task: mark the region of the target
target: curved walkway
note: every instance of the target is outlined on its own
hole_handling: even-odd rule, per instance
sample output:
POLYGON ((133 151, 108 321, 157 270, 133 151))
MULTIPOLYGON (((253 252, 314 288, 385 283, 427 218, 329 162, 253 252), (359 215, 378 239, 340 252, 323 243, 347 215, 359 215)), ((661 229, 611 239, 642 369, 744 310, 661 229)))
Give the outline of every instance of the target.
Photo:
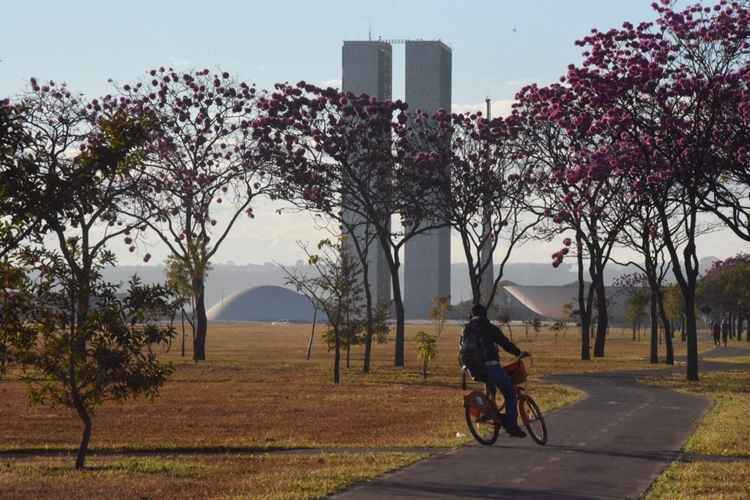
MULTIPOLYGON (((468 446, 428 459, 345 492, 336 498, 374 499, 379 498, 461 498, 606 499, 639 498, 657 476, 672 462, 680 457, 680 448, 710 405, 709 399, 636 383, 638 377, 659 372, 643 372, 553 376, 550 381, 575 387, 588 393, 584 400, 555 412, 546 419, 550 435, 549 445, 538 447, 530 439, 518 440, 503 435, 494 447, 468 446)), ((738 369, 741 365, 721 365, 702 363, 701 370, 738 369)), ((704 355, 719 356, 748 353, 719 349, 704 355)))

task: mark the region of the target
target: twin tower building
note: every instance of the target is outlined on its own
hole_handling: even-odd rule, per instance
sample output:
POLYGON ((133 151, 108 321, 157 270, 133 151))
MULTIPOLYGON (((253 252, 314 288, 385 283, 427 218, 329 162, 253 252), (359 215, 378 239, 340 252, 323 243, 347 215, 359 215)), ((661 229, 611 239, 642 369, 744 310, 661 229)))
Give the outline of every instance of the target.
MULTIPOLYGON (((342 91, 358 95, 364 93, 382 100, 392 100, 392 55, 393 43, 403 44, 405 48, 405 99, 411 111, 420 110, 430 114, 442 109, 451 112, 452 50, 440 41, 380 41, 345 41, 343 45, 342 91)), ((403 293, 406 319, 428 319, 435 297, 449 297, 451 288, 450 279, 450 227, 445 227, 417 235, 406 242, 403 259, 403 293)), ((391 280, 383 248, 375 241, 368 250, 368 275, 374 301, 381 305, 391 301, 391 280)))

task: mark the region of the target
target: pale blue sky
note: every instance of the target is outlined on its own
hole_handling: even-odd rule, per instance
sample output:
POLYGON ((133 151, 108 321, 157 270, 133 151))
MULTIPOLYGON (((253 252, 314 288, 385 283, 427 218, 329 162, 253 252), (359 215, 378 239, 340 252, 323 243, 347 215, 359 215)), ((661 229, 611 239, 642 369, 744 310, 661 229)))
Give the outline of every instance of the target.
MULTIPOLYGON (((219 67, 265 88, 276 82, 305 80, 319 84, 340 81, 342 40, 367 39, 370 25, 374 37, 440 39, 453 48, 453 101, 455 110, 480 109, 486 96, 496 100, 495 110, 506 108, 520 86, 532 82, 547 83, 558 78, 570 62, 578 62, 580 51, 573 43, 592 28, 607 29, 626 21, 652 20, 651 0, 501 0, 301 1, 174 1, 40 0, 36 1, 0 0, 0 95, 13 95, 23 90, 30 76, 68 82, 71 88, 93 95, 108 92, 107 78, 122 82, 140 78, 146 69, 167 64, 176 68, 219 67)), ((216 259, 260 263, 274 259, 289 263, 297 258, 295 239, 314 240, 320 238, 306 216, 276 216, 271 206, 258 207, 258 219, 243 222, 216 259)), ((704 255, 729 256, 742 246, 732 235, 708 236, 704 255)), ((534 244, 513 261, 546 261, 559 244, 534 244)), ((394 48, 394 98, 403 97, 403 49, 394 48)), ((124 263, 136 263, 137 257, 114 247, 124 263)), ((158 262, 165 253, 155 241, 150 251, 158 262)), ((454 244, 453 261, 463 261, 459 246, 454 244)))
MULTIPOLYGON (((138 0, 111 2, 106 0, 38 1, 2 0, 0 40, 0 92, 6 94, 18 91, 30 75, 64 80, 88 93, 102 92, 109 77, 120 81, 135 78, 154 65, 220 66, 263 87, 278 81, 304 79, 316 82, 340 79, 340 48, 343 39, 367 39, 369 25, 375 37, 441 39, 454 50, 454 102, 458 104, 481 102, 488 95, 497 99, 511 99, 521 81, 544 81, 558 77, 568 63, 576 61, 579 53, 572 42, 593 27, 612 27, 627 19, 651 18, 650 0, 587 0, 465 1, 461 0, 297 1, 183 1, 138 0)), ((394 93, 403 92, 402 51, 396 50, 394 93)))

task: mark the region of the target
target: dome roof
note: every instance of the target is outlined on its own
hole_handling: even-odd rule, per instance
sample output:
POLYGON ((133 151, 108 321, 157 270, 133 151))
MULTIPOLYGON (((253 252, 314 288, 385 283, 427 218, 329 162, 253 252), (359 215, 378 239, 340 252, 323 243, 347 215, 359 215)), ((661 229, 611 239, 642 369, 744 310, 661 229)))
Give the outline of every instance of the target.
POLYGON ((314 313, 314 307, 308 298, 292 290, 277 286, 257 286, 234 294, 211 307, 207 312, 208 321, 277 321, 282 320, 312 322, 314 313))

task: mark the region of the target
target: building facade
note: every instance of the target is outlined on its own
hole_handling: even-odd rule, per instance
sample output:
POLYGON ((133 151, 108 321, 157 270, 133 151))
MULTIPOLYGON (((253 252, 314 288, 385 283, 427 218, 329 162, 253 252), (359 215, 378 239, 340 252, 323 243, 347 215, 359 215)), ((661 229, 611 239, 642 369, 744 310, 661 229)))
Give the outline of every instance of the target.
MULTIPOLYGON (((406 317, 410 319, 428 319, 435 297, 450 297, 450 227, 445 227, 420 234, 407 241, 404 252, 404 277, 403 292, 406 317)), ((411 111, 420 110, 431 115, 441 109, 451 112, 452 50, 440 41, 405 41, 405 52, 406 99, 411 111)), ((342 55, 342 91, 357 94, 365 93, 383 100, 392 99, 392 44, 382 41, 344 41, 342 55)), ((368 276, 373 296, 380 305, 391 301, 391 282, 385 257, 385 250, 376 242, 372 242, 368 250, 368 276)), ((344 212, 348 224, 356 227, 354 234, 360 242, 367 241, 368 228, 351 212, 344 212)))
MULTIPOLYGON (((342 91, 359 95, 364 93, 382 100, 390 100, 392 96, 392 45, 378 41, 344 41, 342 53, 342 91)), ((361 248, 367 252, 368 281, 374 304, 388 304, 391 300, 391 285, 390 272, 387 264, 385 250, 379 242, 374 240, 374 230, 358 214, 345 210, 343 216, 348 226, 353 228, 354 237, 358 239, 361 248)), ((348 240, 345 246, 353 258, 358 262, 358 253, 354 241, 348 240)))
MULTIPOLYGON (((435 297, 449 297, 451 292, 450 279, 451 246, 449 226, 418 234, 405 244, 404 266, 405 310, 407 319, 428 318, 435 297)), ((411 112, 418 110, 431 114, 440 110, 451 111, 452 63, 452 50, 440 41, 408 41, 405 45, 406 50, 405 65, 406 80, 405 97, 411 112)))

